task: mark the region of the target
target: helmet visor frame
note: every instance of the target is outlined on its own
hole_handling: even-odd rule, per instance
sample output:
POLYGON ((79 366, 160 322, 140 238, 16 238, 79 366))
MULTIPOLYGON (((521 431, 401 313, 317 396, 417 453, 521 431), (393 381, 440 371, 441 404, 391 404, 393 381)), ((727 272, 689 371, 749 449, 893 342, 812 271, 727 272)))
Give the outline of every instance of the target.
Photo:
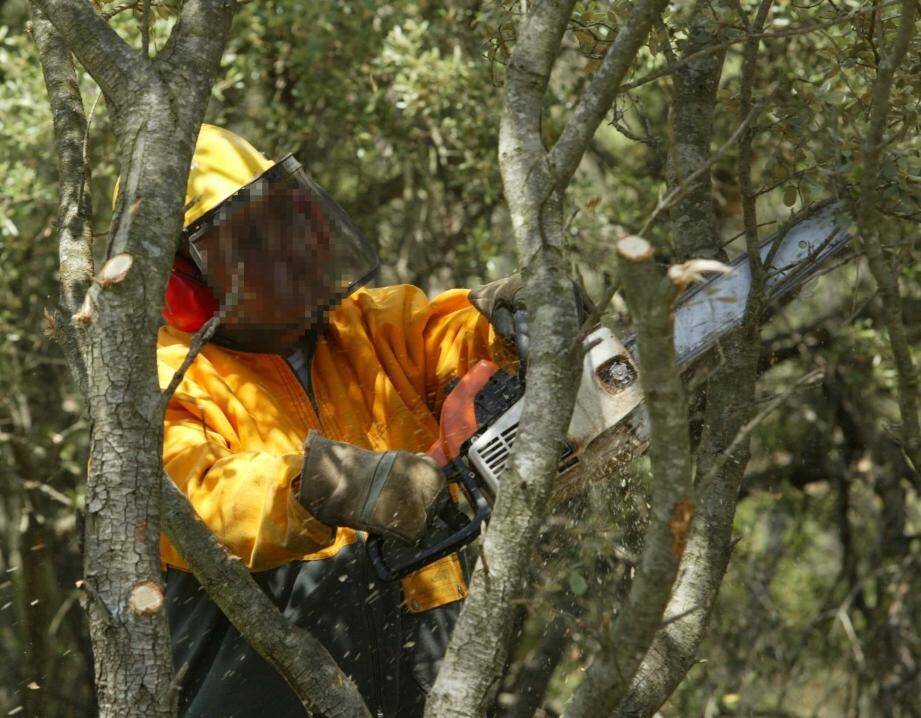
POLYGON ((307 326, 322 320, 322 315, 371 279, 379 269, 380 261, 376 251, 355 225, 342 207, 309 175, 292 155, 288 154, 277 163, 232 194, 183 230, 180 252, 188 254, 220 301, 232 305, 224 319, 246 324, 264 323, 268 326, 307 326), (258 298, 259 293, 276 294, 273 301, 258 298), (242 296, 234 296, 242 285, 242 296))

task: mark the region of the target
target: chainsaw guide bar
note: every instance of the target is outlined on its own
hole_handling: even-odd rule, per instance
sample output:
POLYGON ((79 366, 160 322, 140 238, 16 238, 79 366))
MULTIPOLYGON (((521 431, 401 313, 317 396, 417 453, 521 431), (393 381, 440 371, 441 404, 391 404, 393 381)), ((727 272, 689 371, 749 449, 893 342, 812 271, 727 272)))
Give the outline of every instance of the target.
MULTIPOLYGON (((451 384, 441 410, 439 439, 428 452, 441 466, 457 500, 464 498, 471 515, 468 522, 452 522, 450 535, 418 548, 409 558, 388 557, 381 537, 369 537, 368 552, 379 578, 392 581, 454 552, 476 538, 490 515, 490 507, 499 489, 500 478, 508 466, 523 412, 526 371, 511 376, 486 359, 451 384)), ((550 504, 556 504, 578 494, 596 479, 613 478, 648 447, 650 428, 639 379, 637 347, 634 336, 620 341, 607 327, 597 325, 583 340, 582 372, 571 419, 563 444, 550 504)), ((751 287, 751 268, 746 254, 731 262, 731 270, 682 294, 675 307, 674 338, 678 366, 685 369, 743 323, 751 287)), ((844 247, 852 236, 841 225, 842 205, 827 205, 770 237, 761 245, 760 252, 765 269, 765 297, 768 308, 774 308, 820 270, 826 261, 844 247)), ((527 343, 517 342, 522 365, 526 362, 527 343)))

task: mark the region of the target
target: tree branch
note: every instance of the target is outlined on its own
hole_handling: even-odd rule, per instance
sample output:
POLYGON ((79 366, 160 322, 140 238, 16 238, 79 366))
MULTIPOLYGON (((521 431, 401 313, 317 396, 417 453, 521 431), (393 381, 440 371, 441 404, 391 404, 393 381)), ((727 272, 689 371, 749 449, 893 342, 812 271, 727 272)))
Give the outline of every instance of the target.
POLYGON ((142 5, 141 35, 142 55, 145 59, 149 58, 150 36, 150 25, 151 21, 150 8, 150 0, 143 0, 142 5))
POLYGON ((173 375, 172 379, 163 393, 163 402, 168 402, 179 386, 192 363, 205 346, 213 337, 220 325, 220 316, 216 315, 207 320, 191 339, 188 353, 180 366, 173 375))
POLYGON ((873 4, 858 8, 825 21, 806 26, 777 31, 769 31, 743 35, 715 44, 709 45, 693 53, 686 54, 680 59, 621 86, 618 95, 627 92, 671 74, 706 57, 723 52, 734 45, 748 42, 753 39, 785 39, 813 33, 845 22, 863 14, 874 13, 879 10, 897 3, 901 0, 887 0, 877 5, 873 4))
MULTIPOLYGON (((708 619, 730 556, 732 523, 741 479, 748 460, 748 440, 736 441, 751 414, 759 350, 758 321, 747 321, 741 330, 722 343, 722 364, 709 378, 703 433, 696 456, 697 483, 694 489, 695 516, 672 595, 664 614, 664 624, 655 637, 615 715, 621 718, 653 715, 688 672, 707 629, 708 619), (710 469, 719 462, 719 471, 710 469)), ((673 144, 670 155, 670 180, 678 184, 710 156, 715 95, 722 69, 724 50, 703 54, 708 47, 719 47, 719 37, 700 16, 709 10, 709 4, 698 2, 691 23, 691 36, 699 39, 685 51, 683 59, 692 59, 675 76, 673 144)), ((672 240, 678 256, 723 257, 709 177, 707 172, 672 210, 672 240)))
POLYGON ((477 718, 487 714, 504 668, 515 607, 527 575, 526 567, 545 513, 574 399, 579 363, 576 350, 577 318, 562 253, 563 225, 559 187, 549 168, 542 143, 541 112, 548 81, 574 1, 534 3, 519 32, 519 39, 508 66, 504 109, 500 131, 499 160, 519 258, 525 281, 524 294, 530 314, 531 348, 524 408, 509 468, 503 476, 491 521, 483 541, 483 559, 474 572, 470 590, 438 677, 425 707, 428 718, 458 716, 477 718))
MULTIPOLYGON (((217 0, 207 3, 214 12, 191 18, 187 32, 200 38, 210 34, 206 59, 191 57, 181 72, 199 75, 197 96, 172 98, 167 80, 156 73, 151 63, 125 44, 86 0, 35 0, 65 42, 99 84, 111 107, 123 182, 110 234, 109 261, 125 267, 116 281, 93 283, 85 293, 87 310, 80 313, 87 383, 85 396, 91 421, 90 466, 87 477, 84 576, 100 599, 87 605, 100 716, 171 716, 170 696, 173 679, 167 621, 162 596, 159 545, 161 510, 163 399, 156 376, 155 348, 163 298, 181 224, 183 200, 195 139, 223 45, 227 38, 233 7, 217 0)), ((70 157, 82 152, 86 124, 67 148, 70 157)), ((86 260, 86 245, 75 250, 86 260)))
POLYGON ((310 633, 291 624, 257 585, 243 564, 223 547, 197 515, 184 495, 164 472, 162 484, 163 522, 164 531, 215 603, 251 646, 282 675, 301 700, 309 715, 327 718, 352 718, 370 715, 354 683, 341 670, 323 645, 310 633))
POLYGON ((108 101, 116 111, 122 111, 129 104, 132 88, 143 82, 146 66, 135 51, 121 39, 115 31, 95 9, 92 3, 85 0, 33 0, 33 5, 39 8, 58 31, 68 46, 99 85, 108 101))
POLYGON ((500 129, 499 152, 500 167, 525 286, 523 291, 531 318, 531 348, 524 408, 509 470, 505 473, 483 545, 485 559, 474 572, 471 593, 460 616, 444 663, 426 707, 426 716, 485 716, 503 669, 515 600, 524 585, 527 563, 544 516, 570 417, 578 378, 578 327, 563 250, 562 194, 626 72, 647 35, 664 0, 640 0, 580 101, 562 137, 550 154, 544 151, 540 115, 549 78, 574 2, 535 2, 519 29, 518 42, 508 64, 504 110, 500 129))
POLYGON ((228 33, 238 3, 221 0, 188 0, 183 3, 180 16, 166 44, 153 62, 158 73, 164 78, 173 101, 173 108, 181 127, 197 126, 210 98, 212 81, 218 69, 228 33))
POLYGON ((85 161, 84 150, 88 129, 80 91, 70 52, 58 32, 37 6, 32 6, 32 34, 37 46, 52 115, 55 142, 59 164, 59 179, 60 195, 57 217, 59 249, 60 301, 63 311, 56 316, 56 338, 66 353, 78 387, 85 390, 87 385, 86 366, 79 334, 70 317, 77 312, 89 287, 94 272, 92 252, 92 228, 90 224, 90 193, 83 190, 88 180, 89 169, 85 161))
POLYGON ((918 376, 906 334, 897 270, 884 255, 880 240, 877 213, 879 175, 885 141, 884 136, 889 108, 889 99, 896 70, 902 64, 915 31, 915 19, 918 9, 917 0, 905 0, 901 6, 901 18, 895 41, 880 63, 872 94, 869 125, 863 148, 864 169, 861 179, 857 215, 858 233, 864 247, 870 269, 879 288, 883 309, 883 318, 889 335, 898 377, 898 394, 903 445, 916 473, 921 475, 921 426, 919 420, 917 399, 919 391, 918 376))
POLYGON ((669 185, 677 197, 670 215, 672 240, 677 260, 684 261, 693 257, 721 258, 715 209, 712 196, 711 164, 712 160, 710 148, 713 136, 716 93, 721 75, 725 51, 701 57, 701 50, 719 43, 719 30, 705 15, 711 11, 708 3, 697 0, 688 23, 688 43, 682 55, 682 60, 690 60, 675 74, 670 123, 670 142, 667 173, 669 185))
MULTIPOLYGON (((752 169, 752 147, 754 139, 754 128, 749 124, 745 129, 740 140, 738 173, 740 186, 746 247, 751 269, 751 286, 747 306, 748 320, 759 321, 762 309, 762 301, 765 278, 765 269, 761 258, 760 245, 758 241, 758 225, 756 209, 756 193, 754 189, 751 173, 752 169)), ((774 0, 761 0, 754 20, 748 27, 749 38, 744 47, 740 84, 740 117, 749 118, 754 111, 753 96, 757 54, 760 41, 754 35, 762 31, 774 0)))
POLYGON ((558 183, 565 186, 577 168, 585 150, 608 111, 617 95, 624 77, 635 59, 640 48, 646 40, 652 26, 667 5, 667 0, 638 0, 624 24, 606 53, 601 65, 580 97, 559 138, 549 154, 549 159, 558 183))
POLYGON ((569 718, 586 718, 611 714, 620 702, 659 628, 685 547, 694 511, 691 485, 692 475, 687 400, 674 349, 672 303, 679 290, 655 266, 651 244, 642 239, 630 236, 618 243, 624 292, 636 328, 640 360, 640 376, 650 420, 651 434, 649 453, 653 475, 652 506, 641 559, 626 603, 619 612, 601 653, 586 672, 584 680, 576 690, 567 712, 569 718))

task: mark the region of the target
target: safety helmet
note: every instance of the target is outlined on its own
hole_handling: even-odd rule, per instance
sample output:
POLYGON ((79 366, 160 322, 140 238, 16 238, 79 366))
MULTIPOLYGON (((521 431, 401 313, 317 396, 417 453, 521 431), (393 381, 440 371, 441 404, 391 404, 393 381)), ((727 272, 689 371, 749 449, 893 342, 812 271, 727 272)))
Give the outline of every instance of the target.
POLYGON ((300 324, 303 329, 321 321, 321 315, 371 278, 379 265, 378 256, 341 207, 306 173, 300 163, 290 154, 274 164, 240 136, 217 126, 202 124, 189 173, 182 240, 167 290, 164 318, 182 331, 195 331, 216 311, 219 299, 234 304, 221 321, 226 334, 235 328, 251 336, 255 324, 270 332, 300 324), (281 301, 260 301, 259 293, 284 291, 297 296, 283 296, 281 301), (293 271, 298 281, 289 281, 293 271), (268 272, 270 277, 255 277, 268 272))

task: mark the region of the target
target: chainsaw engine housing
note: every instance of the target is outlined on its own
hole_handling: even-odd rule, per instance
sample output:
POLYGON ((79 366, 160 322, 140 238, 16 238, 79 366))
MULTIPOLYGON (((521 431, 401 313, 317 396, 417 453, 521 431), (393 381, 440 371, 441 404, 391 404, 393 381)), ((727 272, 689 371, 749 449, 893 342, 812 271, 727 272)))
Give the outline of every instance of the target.
MULTIPOLYGON (((598 326, 583 340, 583 368, 571 422, 565 438, 566 443, 560 459, 559 469, 560 479, 568 482, 577 478, 582 453, 597 438, 614 427, 643 400, 634 361, 628 350, 607 328, 598 326)), ((498 491, 499 478, 506 467, 517 435, 523 408, 523 398, 518 398, 506 411, 497 417, 483 417, 486 428, 472 439, 466 456, 480 475, 493 495, 498 491)), ((496 386, 495 390, 504 392, 507 397, 511 391, 507 379, 496 386)), ((487 386, 477 403, 488 405, 491 386, 487 386)))

